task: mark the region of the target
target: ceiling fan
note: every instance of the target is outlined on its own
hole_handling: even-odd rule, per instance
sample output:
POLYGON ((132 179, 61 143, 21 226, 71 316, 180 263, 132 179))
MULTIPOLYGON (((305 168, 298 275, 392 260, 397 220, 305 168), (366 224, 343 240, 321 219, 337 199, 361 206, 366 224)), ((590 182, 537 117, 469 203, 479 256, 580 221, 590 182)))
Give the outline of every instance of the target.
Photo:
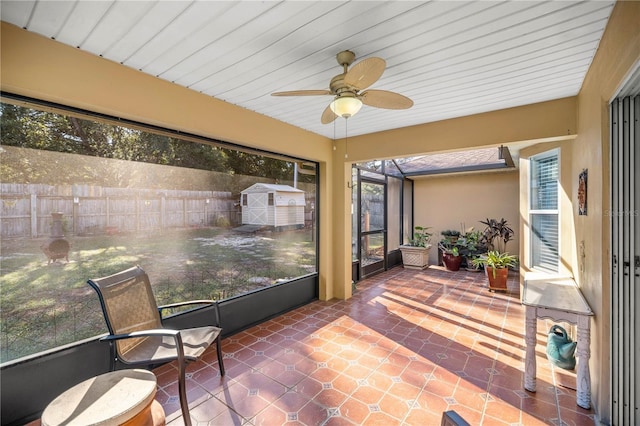
POLYGON ((384 59, 373 57, 362 60, 348 69, 355 59, 355 54, 347 50, 341 52, 336 55, 337 62, 343 67, 343 73, 333 77, 329 85, 329 90, 305 90, 289 91, 272 93, 272 96, 316 96, 329 95, 334 96, 334 100, 328 105, 322 114, 321 121, 324 125, 330 123, 340 116, 348 118, 357 113, 363 104, 374 107, 388 109, 407 109, 413 106, 413 101, 407 97, 394 92, 374 89, 362 91, 377 81, 382 75, 387 64, 384 59))

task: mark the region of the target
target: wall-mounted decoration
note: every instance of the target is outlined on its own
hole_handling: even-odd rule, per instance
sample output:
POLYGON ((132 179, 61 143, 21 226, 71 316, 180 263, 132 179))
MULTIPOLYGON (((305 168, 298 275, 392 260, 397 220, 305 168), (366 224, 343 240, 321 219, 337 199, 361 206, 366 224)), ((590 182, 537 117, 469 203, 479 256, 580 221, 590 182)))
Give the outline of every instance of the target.
POLYGON ((578 186, 578 215, 587 215, 587 190, 588 170, 584 169, 579 175, 578 186))

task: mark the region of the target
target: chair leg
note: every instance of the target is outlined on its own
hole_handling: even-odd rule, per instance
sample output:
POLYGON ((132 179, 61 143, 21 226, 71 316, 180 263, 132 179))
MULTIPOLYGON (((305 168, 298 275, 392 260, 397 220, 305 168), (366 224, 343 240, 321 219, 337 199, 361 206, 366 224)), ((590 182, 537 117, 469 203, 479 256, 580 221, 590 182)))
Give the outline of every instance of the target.
POLYGON ((225 370, 223 361, 223 357, 221 349, 221 338, 219 335, 216 339, 216 348, 218 360, 221 376, 225 376, 225 370))
POLYGON ((115 371, 117 354, 116 351, 116 346, 115 348, 116 343, 112 341, 109 341, 110 351, 111 356, 110 357, 110 362, 109 371, 115 371))
POLYGON ((191 422, 186 391, 186 382, 185 378, 186 372, 186 367, 184 362, 178 362, 179 374, 179 394, 180 404, 185 426, 191 426, 191 422))

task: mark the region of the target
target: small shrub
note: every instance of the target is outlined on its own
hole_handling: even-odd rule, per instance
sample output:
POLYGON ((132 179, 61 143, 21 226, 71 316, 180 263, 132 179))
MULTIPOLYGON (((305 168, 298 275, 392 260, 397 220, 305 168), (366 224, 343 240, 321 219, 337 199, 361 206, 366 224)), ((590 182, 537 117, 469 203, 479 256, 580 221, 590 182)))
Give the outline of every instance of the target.
POLYGON ((228 219, 224 216, 218 216, 215 221, 215 226, 220 227, 226 228, 230 227, 230 223, 228 219))

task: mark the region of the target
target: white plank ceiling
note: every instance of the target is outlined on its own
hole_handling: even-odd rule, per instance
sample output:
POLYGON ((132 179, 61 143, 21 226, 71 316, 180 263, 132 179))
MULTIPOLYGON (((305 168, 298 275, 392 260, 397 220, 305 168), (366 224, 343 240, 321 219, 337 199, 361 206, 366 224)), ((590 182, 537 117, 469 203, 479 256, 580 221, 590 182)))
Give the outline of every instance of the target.
POLYGON ((392 1, 242 1, 1 1, 1 20, 199 92, 331 138, 344 136, 344 118, 326 126, 320 123, 321 112, 332 100, 331 96, 275 97, 269 95, 277 91, 327 89, 332 77, 343 72, 335 59, 336 53, 347 49, 355 52, 357 61, 371 56, 386 59, 387 67, 382 77, 370 88, 398 92, 412 99, 415 105, 409 110, 387 110, 364 106, 358 114, 348 120, 348 135, 363 134, 577 95, 593 58, 615 1, 442 1, 438 2, 392 1))

